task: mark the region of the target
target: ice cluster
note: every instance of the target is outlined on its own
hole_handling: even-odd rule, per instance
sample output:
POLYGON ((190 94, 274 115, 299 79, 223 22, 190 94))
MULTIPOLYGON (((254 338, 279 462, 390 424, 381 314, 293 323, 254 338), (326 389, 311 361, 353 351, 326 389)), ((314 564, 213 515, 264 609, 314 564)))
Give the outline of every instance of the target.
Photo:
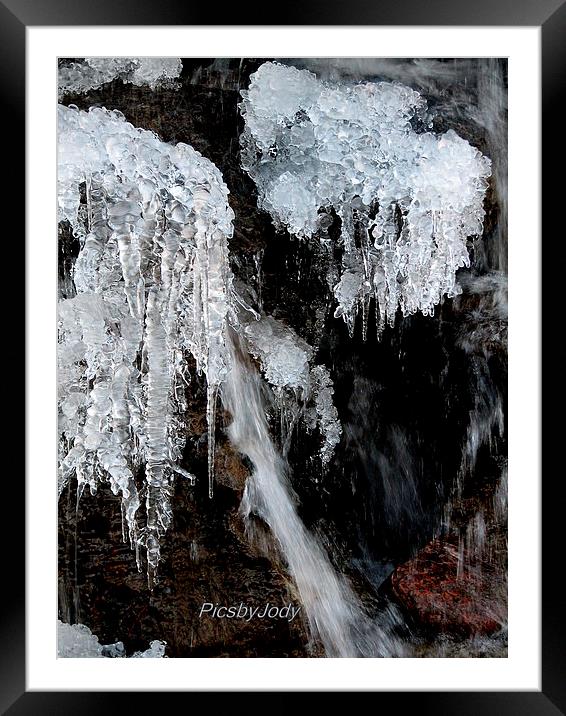
POLYGON ((165 658, 166 642, 158 640, 151 641, 148 649, 142 652, 139 651, 134 653, 131 658, 165 658))
POLYGON ((401 84, 385 82, 334 85, 317 79, 310 71, 267 61, 251 77, 249 88, 242 91, 241 111, 246 125, 241 138, 243 167, 257 184, 260 207, 269 212, 277 226, 288 228, 290 233, 308 239, 314 236, 329 245, 336 216, 340 219, 340 244, 343 250, 341 279, 332 286, 337 305, 335 316, 342 316, 352 333, 359 309, 366 318, 371 298, 375 298, 379 328, 393 323, 398 307, 404 315, 420 311, 429 315, 444 295, 453 296, 459 291, 455 276, 458 268, 469 265, 467 238, 481 233, 484 215, 483 202, 491 170, 491 161, 452 130, 440 135, 414 129, 424 117, 426 102, 418 92, 401 84))
POLYGON ((291 328, 269 316, 264 316, 260 320, 248 322, 244 330, 251 354, 260 360, 262 371, 267 381, 276 388, 291 388, 307 393, 309 385, 309 363, 313 352, 311 347, 294 333, 291 328))
POLYGON ((274 389, 278 398, 282 422, 287 418, 290 428, 294 427, 300 418, 304 416, 304 423, 307 430, 311 431, 317 427, 323 439, 320 455, 323 466, 328 464, 341 437, 342 430, 337 411, 333 402, 333 382, 328 370, 324 365, 313 364, 314 351, 312 347, 297 335, 290 327, 270 316, 261 315, 257 320, 241 319, 241 333, 245 339, 249 353, 258 359, 262 373, 267 381, 274 389))
POLYGON ((314 398, 316 417, 313 421, 317 423, 321 433, 324 437, 324 442, 320 454, 323 466, 329 462, 342 435, 342 429, 339 419, 338 413, 333 401, 334 392, 333 381, 327 368, 323 365, 315 365, 310 374, 311 382, 311 388, 314 398))
POLYGON ((161 84, 178 78, 182 70, 182 62, 180 58, 142 57, 87 57, 83 61, 75 62, 60 66, 58 72, 58 86, 59 96, 69 93, 86 93, 116 79, 120 79, 125 83, 141 86, 149 86, 152 90, 161 84))
POLYGON ((60 105, 58 135, 58 191, 59 221, 67 221, 82 246, 74 267, 75 297, 60 302, 59 390, 61 445, 61 487, 75 473, 81 492, 87 484, 94 491, 99 480, 108 480, 115 494, 121 493, 124 513, 132 545, 146 547, 150 583, 154 578, 160 554, 160 539, 171 522, 170 494, 175 473, 193 480, 179 465, 186 438, 186 388, 190 380, 187 357, 193 355, 198 371, 206 377, 208 395, 209 455, 209 484, 212 491, 216 393, 226 371, 225 332, 232 278, 228 265, 228 240, 233 230, 233 213, 228 204, 228 191, 217 168, 187 144, 168 145, 151 132, 132 127, 119 112, 94 107, 87 112, 60 105), (134 476, 145 473, 147 525, 138 533, 136 514, 140 502, 134 476), (83 195, 87 211, 80 211, 83 195))
MULTIPOLYGON (((125 646, 122 642, 106 645, 100 644, 99 640, 88 627, 82 624, 67 624, 58 620, 57 627, 57 650, 59 658, 126 658, 125 646)), ((145 652, 135 652, 131 658, 165 658, 166 642, 155 640, 150 643, 150 647, 145 652)))

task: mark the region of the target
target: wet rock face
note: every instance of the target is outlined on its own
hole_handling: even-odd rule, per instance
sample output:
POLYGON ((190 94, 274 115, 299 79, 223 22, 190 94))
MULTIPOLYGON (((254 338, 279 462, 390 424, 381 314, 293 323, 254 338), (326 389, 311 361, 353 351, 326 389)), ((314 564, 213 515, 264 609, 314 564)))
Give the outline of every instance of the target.
POLYGON ((459 553, 457 544, 434 539, 412 559, 397 568, 391 576, 391 584, 395 595, 403 606, 420 625, 433 632, 439 632, 462 636, 489 635, 499 630, 506 618, 505 599, 505 585, 490 564, 477 565, 473 568, 461 568, 462 562, 466 562, 466 556, 459 553))
POLYGON ((290 623, 283 619, 219 619, 200 614, 203 604, 263 606, 269 603, 281 607, 297 600, 277 563, 257 554, 247 545, 237 510, 237 493, 218 484, 213 504, 206 495, 197 495, 184 482, 178 482, 172 501, 175 518, 163 551, 158 585, 150 592, 145 572, 137 572, 134 554, 121 537, 120 501, 107 489, 100 490, 96 496, 84 493, 76 514, 74 489, 62 496, 60 506, 59 589, 61 618, 68 623, 86 622, 104 644, 122 640, 128 654, 146 647, 149 634, 167 642, 166 654, 170 657, 266 657, 310 656, 306 649, 308 639, 304 625, 299 617, 290 623))

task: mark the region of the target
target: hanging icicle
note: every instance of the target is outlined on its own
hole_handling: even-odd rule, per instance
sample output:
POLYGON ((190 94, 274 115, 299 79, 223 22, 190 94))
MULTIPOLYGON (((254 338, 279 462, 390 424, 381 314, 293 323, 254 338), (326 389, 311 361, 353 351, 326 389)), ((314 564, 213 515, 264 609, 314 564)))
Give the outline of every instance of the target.
POLYGON ((60 302, 60 329, 61 489, 74 472, 79 484, 79 494, 87 484, 93 491, 101 480, 108 480, 115 494, 121 493, 131 544, 146 547, 149 583, 155 582, 160 555, 160 540, 172 521, 170 498, 175 473, 195 479, 179 466, 186 433, 184 387, 188 378, 186 355, 191 352, 208 385, 209 489, 211 496, 214 473, 215 396, 227 370, 224 335, 232 279, 228 264, 228 239, 232 234, 233 213, 228 204, 228 191, 217 168, 186 144, 168 145, 151 132, 132 127, 120 112, 94 108, 87 112, 59 106, 59 221, 68 221, 82 246, 74 268, 75 297, 60 302), (139 499, 135 477, 142 469, 145 473, 147 525, 139 532, 136 521, 139 499), (86 213, 81 210, 81 188, 86 192, 86 213))

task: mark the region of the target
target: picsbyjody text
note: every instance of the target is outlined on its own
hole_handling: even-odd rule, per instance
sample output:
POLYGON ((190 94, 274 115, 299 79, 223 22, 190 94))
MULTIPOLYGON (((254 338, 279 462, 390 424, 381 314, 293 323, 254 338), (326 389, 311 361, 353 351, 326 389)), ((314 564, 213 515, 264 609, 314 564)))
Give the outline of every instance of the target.
POLYGON ((295 606, 291 603, 286 604, 279 606, 269 603, 259 606, 252 606, 241 603, 238 605, 223 605, 205 602, 200 608, 199 618, 207 617, 221 619, 238 619, 249 621, 256 619, 284 619, 290 622, 294 620, 301 610, 301 606, 295 606))

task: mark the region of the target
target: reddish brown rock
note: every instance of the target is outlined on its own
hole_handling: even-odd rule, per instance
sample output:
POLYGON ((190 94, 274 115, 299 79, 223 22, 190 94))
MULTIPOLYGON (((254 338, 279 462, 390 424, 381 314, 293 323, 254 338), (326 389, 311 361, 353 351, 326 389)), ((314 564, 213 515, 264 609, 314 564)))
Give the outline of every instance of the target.
POLYGON ((423 625, 439 632, 464 635, 491 634, 499 630, 505 614, 505 586, 488 564, 459 570, 459 559, 457 545, 434 539, 412 559, 396 569, 391 578, 394 593, 403 606, 423 625))

